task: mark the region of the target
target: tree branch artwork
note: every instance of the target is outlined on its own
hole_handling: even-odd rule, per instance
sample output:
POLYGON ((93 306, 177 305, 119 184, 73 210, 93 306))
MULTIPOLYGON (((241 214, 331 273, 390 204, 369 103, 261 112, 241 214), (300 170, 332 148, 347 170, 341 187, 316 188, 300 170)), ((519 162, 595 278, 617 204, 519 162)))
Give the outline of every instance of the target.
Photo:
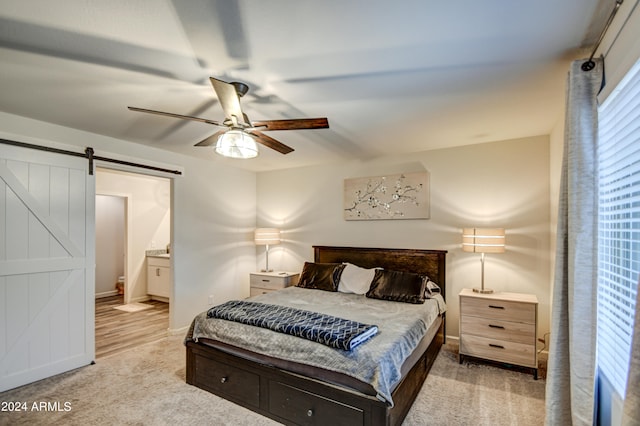
POLYGON ((346 220, 373 220, 396 219, 429 219, 428 192, 428 172, 351 179, 345 179, 344 215, 346 220))

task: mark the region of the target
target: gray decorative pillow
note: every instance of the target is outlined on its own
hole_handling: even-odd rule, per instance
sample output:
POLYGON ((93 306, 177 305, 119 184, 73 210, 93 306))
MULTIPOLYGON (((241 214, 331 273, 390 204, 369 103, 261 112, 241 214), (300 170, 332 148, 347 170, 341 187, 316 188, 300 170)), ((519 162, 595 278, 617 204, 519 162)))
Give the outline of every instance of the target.
POLYGON ((297 286, 302 288, 315 289, 336 292, 340 278, 345 265, 338 263, 317 263, 305 262, 303 268, 300 278, 298 282, 297 286))
POLYGON ((421 304, 425 302, 425 290, 427 278, 425 276, 413 273, 387 270, 376 270, 370 289, 366 294, 366 297, 385 300, 416 304, 421 304))

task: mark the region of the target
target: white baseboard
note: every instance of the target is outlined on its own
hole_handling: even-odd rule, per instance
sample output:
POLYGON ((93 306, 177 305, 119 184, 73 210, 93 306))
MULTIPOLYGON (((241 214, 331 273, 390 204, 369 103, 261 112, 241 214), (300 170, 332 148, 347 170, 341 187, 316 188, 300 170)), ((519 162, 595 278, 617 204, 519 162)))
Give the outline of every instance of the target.
POLYGON ((131 299, 129 303, 132 303, 143 302, 151 300, 151 299, 147 294, 146 296, 142 296, 135 298, 131 299))
POLYGON ((96 293, 95 296, 96 299, 101 298, 109 297, 114 296, 118 294, 117 290, 111 290, 111 291, 96 293))

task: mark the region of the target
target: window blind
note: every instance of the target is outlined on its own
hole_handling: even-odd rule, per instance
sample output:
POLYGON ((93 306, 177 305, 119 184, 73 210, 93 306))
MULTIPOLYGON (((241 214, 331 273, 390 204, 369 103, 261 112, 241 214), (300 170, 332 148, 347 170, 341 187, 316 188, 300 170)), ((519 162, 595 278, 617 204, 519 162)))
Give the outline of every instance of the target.
POLYGON ((634 319, 638 279, 640 268, 640 61, 638 61, 599 108, 599 134, 598 147, 599 181, 598 254, 598 298, 597 355, 599 368, 620 395, 624 398, 634 319))

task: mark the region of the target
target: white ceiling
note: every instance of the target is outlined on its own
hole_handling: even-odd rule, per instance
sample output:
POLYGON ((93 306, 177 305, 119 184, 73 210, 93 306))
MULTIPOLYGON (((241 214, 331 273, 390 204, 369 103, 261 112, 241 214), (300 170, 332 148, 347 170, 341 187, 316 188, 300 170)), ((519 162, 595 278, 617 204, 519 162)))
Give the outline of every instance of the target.
POLYGON ((569 62, 583 46, 590 47, 602 27, 603 12, 614 3, 606 0, 459 0, 453 1, 417 0, 302 0, 109 0, 3 0, 0 11, 0 111, 230 164, 255 171, 278 169, 351 159, 548 134, 557 121, 564 104, 564 84, 569 62), (243 99, 243 108, 252 120, 327 116, 331 129, 276 131, 267 133, 296 150, 287 156, 263 147, 258 158, 251 160, 228 160, 215 155, 211 149, 192 146, 221 128, 206 124, 128 111, 127 105, 219 120, 224 117, 207 77, 244 81, 252 88, 243 99))

